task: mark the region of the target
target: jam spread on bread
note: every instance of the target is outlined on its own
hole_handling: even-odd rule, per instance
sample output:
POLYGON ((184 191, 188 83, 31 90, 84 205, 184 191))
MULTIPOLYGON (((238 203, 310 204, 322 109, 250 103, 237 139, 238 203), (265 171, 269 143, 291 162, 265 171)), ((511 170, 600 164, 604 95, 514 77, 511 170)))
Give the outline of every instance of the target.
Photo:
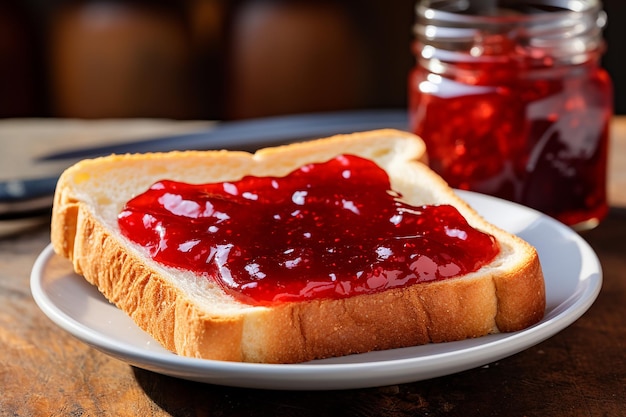
POLYGON ((217 282, 229 293, 243 302, 255 305, 269 305, 281 302, 328 298, 335 299, 454 277, 474 271, 487 264, 499 253, 499 247, 494 237, 471 227, 457 209, 449 205, 411 206, 402 201, 400 195, 392 190, 387 173, 370 160, 350 155, 341 155, 326 162, 305 165, 284 177, 261 177, 247 176, 237 181, 195 185, 166 180, 155 183, 149 190, 128 202, 118 217, 119 226, 126 237, 147 249, 153 258, 162 264, 195 272, 217 282))

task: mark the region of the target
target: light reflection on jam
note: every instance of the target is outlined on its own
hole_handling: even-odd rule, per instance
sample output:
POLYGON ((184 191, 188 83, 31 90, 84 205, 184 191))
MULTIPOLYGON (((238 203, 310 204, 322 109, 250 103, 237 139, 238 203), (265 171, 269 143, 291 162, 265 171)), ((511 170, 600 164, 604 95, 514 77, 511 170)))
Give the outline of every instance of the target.
POLYGON ((118 219, 122 234, 147 249, 154 259, 166 265, 194 271, 216 279, 225 290, 243 302, 264 305, 280 302, 324 298, 341 298, 359 294, 367 294, 416 283, 445 279, 476 270, 493 259, 500 251, 493 237, 471 228, 454 207, 448 205, 413 207, 398 200, 399 195, 391 190, 387 173, 369 160, 345 154, 324 163, 307 165, 282 178, 248 176, 234 182, 194 185, 162 180, 126 204, 118 219))

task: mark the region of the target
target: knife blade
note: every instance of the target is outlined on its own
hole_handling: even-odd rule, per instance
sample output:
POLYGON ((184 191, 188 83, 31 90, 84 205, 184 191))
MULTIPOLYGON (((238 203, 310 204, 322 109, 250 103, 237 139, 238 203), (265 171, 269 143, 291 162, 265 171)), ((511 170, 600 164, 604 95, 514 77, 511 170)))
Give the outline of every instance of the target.
MULTIPOLYGON (((261 148, 338 134, 384 128, 408 129, 406 110, 388 109, 390 110, 366 110, 281 116, 218 123, 212 128, 196 132, 164 136, 141 140, 133 140, 112 145, 103 145, 91 147, 80 147, 61 150, 38 157, 36 161, 41 163, 62 161, 66 167, 82 159, 124 153, 164 152, 176 150, 202 150, 219 149, 253 151, 261 148)), ((44 212, 50 208, 59 173, 44 178, 0 180, 0 220, 14 218, 44 212)))
POLYGON ((38 158, 39 161, 66 160, 88 158, 118 153, 164 152, 176 150, 197 150, 220 149, 253 151, 265 147, 341 133, 349 133, 386 127, 406 129, 408 124, 405 112, 396 110, 366 110, 360 111, 282 116, 220 123, 210 129, 197 132, 165 136, 146 140, 125 142, 119 144, 66 150, 48 154, 38 158))

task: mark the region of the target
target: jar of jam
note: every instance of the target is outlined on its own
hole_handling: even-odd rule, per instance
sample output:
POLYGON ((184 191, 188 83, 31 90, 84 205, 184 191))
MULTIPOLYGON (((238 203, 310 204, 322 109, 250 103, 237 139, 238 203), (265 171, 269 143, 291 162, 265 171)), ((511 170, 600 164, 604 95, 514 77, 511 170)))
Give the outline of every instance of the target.
POLYGON ((612 84, 609 76, 599 63, 604 47, 602 31, 607 19, 599 0, 534 0, 494 0, 479 2, 460 0, 423 0, 417 4, 414 49, 416 64, 409 76, 409 117, 411 129, 426 141, 431 166, 455 188, 471 190, 504 198, 539 210, 579 230, 594 227, 607 214, 606 173, 609 123, 613 112, 612 84))

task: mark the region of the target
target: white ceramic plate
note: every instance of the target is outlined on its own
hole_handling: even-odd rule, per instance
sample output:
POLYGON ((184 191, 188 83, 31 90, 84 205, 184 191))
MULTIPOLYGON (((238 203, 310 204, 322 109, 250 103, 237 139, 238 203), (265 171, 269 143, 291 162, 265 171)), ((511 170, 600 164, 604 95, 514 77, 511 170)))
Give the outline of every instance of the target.
POLYGON ((184 379, 223 385, 256 388, 296 390, 349 389, 405 383, 446 375, 488 364, 526 349, 554 335, 578 319, 592 304, 600 291, 602 280, 601 267, 596 255, 586 242, 569 228, 533 210, 495 198, 467 192, 459 192, 463 197, 490 221, 520 236, 536 246, 540 256, 546 281, 547 308, 543 321, 521 332, 494 335, 468 340, 376 352, 290 365, 236 363, 188 358, 175 355, 166 350, 139 328, 122 312, 105 300, 98 291, 73 272, 68 261, 55 255, 49 247, 44 250, 35 263, 31 277, 31 288, 34 299, 45 314, 59 326, 86 343, 110 355, 137 367, 184 379))

